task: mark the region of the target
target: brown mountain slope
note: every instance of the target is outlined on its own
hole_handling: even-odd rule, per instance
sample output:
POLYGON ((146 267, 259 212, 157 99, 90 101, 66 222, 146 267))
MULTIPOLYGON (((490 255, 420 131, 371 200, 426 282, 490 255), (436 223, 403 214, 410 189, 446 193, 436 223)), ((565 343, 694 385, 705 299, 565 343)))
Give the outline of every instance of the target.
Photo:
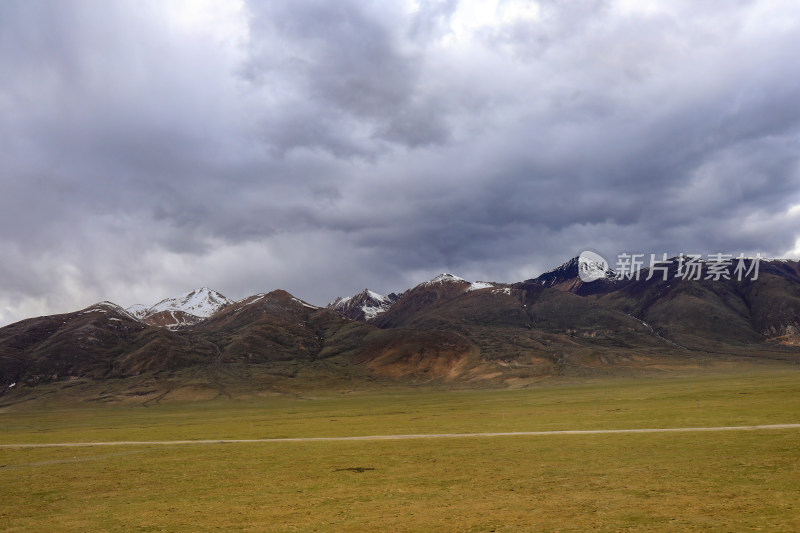
POLYGON ((411 380, 454 379, 462 373, 455 366, 467 370, 466 358, 477 352, 468 340, 450 332, 425 332, 399 329, 383 331, 364 323, 347 319, 329 309, 313 307, 284 291, 257 295, 223 308, 201 324, 176 331, 147 325, 113 304, 100 304, 75 313, 31 319, 0 329, 0 394, 13 395, 41 384, 90 380, 102 389, 121 387, 131 389, 114 394, 139 396, 144 388, 165 394, 170 391, 197 388, 228 394, 226 389, 270 390, 285 388, 287 380, 306 381, 299 386, 312 386, 319 381, 338 384, 387 378, 411 380))
POLYGON ((779 350, 779 345, 795 343, 800 319, 800 278, 797 274, 798 262, 772 261, 761 263, 758 279, 714 279, 687 280, 675 277, 678 265, 674 262, 667 280, 655 277, 628 283, 617 290, 594 296, 596 301, 637 317, 651 325, 658 333, 689 349, 716 352, 737 353, 743 350, 779 350))
POLYGON ((348 319, 331 309, 314 307, 284 291, 256 295, 223 307, 199 324, 175 330, 147 324, 107 301, 78 312, 30 319, 0 329, 0 392, 6 399, 43 383, 66 383, 79 379, 115 394, 162 395, 178 390, 202 390, 224 395, 233 389, 257 391, 320 386, 349 386, 374 380, 488 382, 499 384, 525 383, 551 375, 580 375, 693 365, 703 361, 743 358, 800 362, 800 263, 763 262, 758 280, 722 280, 644 279, 617 283, 606 279, 598 290, 590 289, 591 283, 573 284, 569 267, 552 271, 548 280, 535 279, 515 284, 473 284, 446 274, 404 292, 390 308, 369 323, 348 319))

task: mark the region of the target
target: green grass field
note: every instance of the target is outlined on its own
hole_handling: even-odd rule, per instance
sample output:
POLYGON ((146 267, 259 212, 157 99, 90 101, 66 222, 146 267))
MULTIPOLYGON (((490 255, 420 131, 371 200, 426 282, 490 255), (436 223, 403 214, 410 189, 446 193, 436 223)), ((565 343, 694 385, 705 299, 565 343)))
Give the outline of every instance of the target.
MULTIPOLYGON (((0 448, 0 529, 7 531, 429 531, 800 531, 800 429, 758 431, 492 437, 415 440, 111 446, 72 448, 0 448)), ((0 443, 42 443, 132 440, 234 439, 440 433, 756 425, 800 422, 800 369, 746 369, 692 377, 588 380, 582 383, 557 382, 520 390, 394 390, 343 393, 329 392, 313 396, 141 406, 79 407, 43 410, 8 410, 0 414, 0 443)))

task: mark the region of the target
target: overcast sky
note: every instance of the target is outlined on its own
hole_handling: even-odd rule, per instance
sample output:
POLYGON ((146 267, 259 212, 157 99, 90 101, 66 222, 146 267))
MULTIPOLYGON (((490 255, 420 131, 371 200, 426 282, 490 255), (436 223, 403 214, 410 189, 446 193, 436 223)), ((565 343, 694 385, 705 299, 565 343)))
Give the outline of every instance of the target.
POLYGON ((590 248, 612 259, 620 252, 753 253, 782 258, 800 255, 800 6, 794 0, 583 1, 458 0, 73 1, 2 0, 0 14, 0 325, 30 316, 75 310, 107 298, 122 305, 147 304, 206 285, 234 299, 280 287, 318 306, 366 287, 384 293, 403 290, 445 270, 472 280, 518 281, 533 277, 590 248))

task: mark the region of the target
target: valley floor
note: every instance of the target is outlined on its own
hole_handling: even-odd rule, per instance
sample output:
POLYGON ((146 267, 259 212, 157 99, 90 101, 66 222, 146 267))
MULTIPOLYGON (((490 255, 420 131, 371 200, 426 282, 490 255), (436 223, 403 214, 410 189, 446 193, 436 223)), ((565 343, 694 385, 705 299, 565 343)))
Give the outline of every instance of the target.
POLYGON ((604 433, 608 430, 800 424, 800 369, 788 368, 753 368, 711 375, 656 378, 590 380, 513 390, 389 390, 161 405, 152 407, 110 406, 0 412, 0 444, 105 441, 175 441, 308 438, 412 434, 604 431, 600 433, 478 436, 467 438, 346 440, 187 444, 161 444, 41 448, 0 448, 0 523, 5 531, 137 531, 236 530, 247 531, 551 531, 800 530, 800 428, 777 427, 753 431, 720 431, 604 433))

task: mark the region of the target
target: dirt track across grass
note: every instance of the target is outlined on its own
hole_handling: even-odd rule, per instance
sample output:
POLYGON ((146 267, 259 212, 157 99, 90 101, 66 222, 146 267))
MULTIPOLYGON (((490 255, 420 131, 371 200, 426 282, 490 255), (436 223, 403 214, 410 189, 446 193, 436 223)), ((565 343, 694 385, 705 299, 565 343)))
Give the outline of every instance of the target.
POLYGON ((208 439, 186 440, 146 441, 75 442, 65 443, 32 443, 0 444, 0 448, 38 448, 61 447, 122 446, 153 445, 223 444, 286 442, 364 441, 423 439, 503 437, 526 436, 583 435, 614 434, 691 432, 741 431, 800 429, 800 424, 787 424, 705 427, 659 428, 582 430, 570 430, 515 432, 465 433, 435 434, 415 434, 381 435, 334 437, 306 437, 251 439, 208 439))

